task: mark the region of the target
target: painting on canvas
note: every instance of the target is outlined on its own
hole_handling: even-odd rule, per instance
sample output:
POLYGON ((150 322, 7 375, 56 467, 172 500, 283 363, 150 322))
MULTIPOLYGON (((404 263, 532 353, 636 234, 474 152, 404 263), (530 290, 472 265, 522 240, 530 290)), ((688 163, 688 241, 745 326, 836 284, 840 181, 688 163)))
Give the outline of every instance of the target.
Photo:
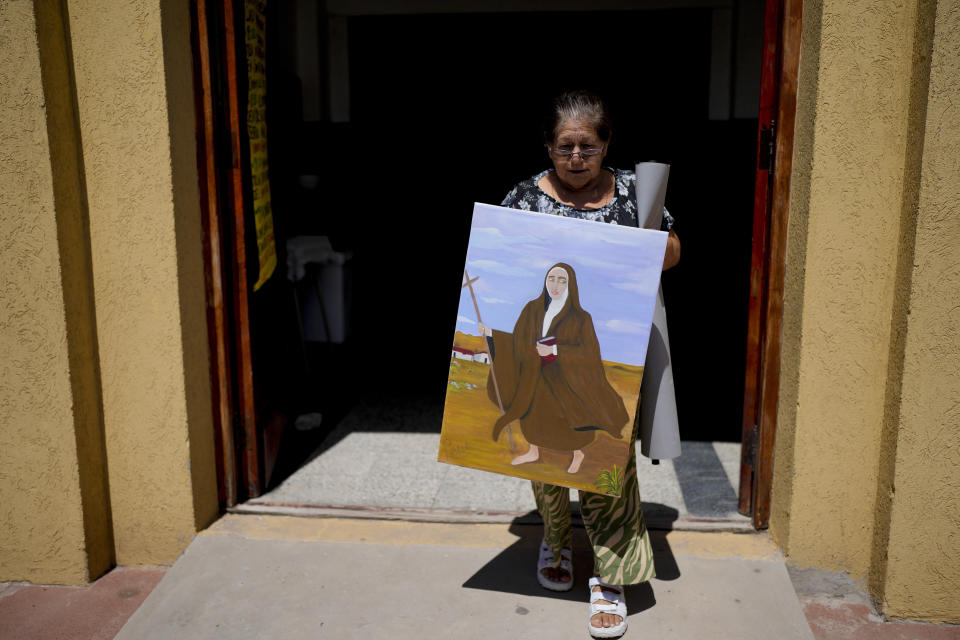
POLYGON ((667 235, 662 232, 477 204, 474 210, 450 362, 439 453, 442 462, 618 496, 626 466, 667 235))

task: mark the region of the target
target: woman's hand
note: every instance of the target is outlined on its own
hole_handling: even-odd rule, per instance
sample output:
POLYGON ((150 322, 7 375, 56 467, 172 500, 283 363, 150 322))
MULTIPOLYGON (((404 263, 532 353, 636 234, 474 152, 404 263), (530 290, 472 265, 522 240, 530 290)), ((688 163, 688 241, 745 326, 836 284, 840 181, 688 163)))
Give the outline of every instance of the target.
POLYGON ((662 270, 667 270, 679 263, 681 250, 679 239, 675 231, 671 229, 668 236, 662 270))
POLYGON ((553 345, 544 345, 539 343, 535 346, 540 357, 543 357, 554 354, 553 345))
POLYGON ((482 337, 492 337, 492 330, 482 322, 478 324, 478 329, 482 337))

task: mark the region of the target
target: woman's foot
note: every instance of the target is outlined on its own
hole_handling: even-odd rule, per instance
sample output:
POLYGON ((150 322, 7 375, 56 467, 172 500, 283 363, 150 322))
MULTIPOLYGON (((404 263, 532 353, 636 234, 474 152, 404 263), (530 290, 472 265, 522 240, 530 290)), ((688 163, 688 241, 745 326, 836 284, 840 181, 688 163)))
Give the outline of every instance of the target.
POLYGON ((572 577, 568 571, 562 568, 547 567, 541 570, 541 574, 548 580, 552 582, 570 583, 572 578, 572 577))
POLYGON ((596 577, 592 577, 589 582, 591 593, 589 628, 590 635, 596 638, 608 638, 621 636, 627 629, 625 598, 622 587, 605 584, 596 577))
POLYGON ((560 552, 560 562, 555 564, 555 557, 545 540, 541 542, 537 566, 538 574, 538 581, 544 588, 554 591, 569 591, 572 587, 573 574, 572 555, 571 547, 563 547, 560 552))
POLYGON ((532 462, 536 462, 539 458, 539 448, 535 445, 530 445, 528 452, 514 458, 511 462, 512 465, 518 465, 532 462))
POLYGON ((574 450, 572 461, 567 471, 568 473, 572 474, 576 474, 579 470, 581 465, 584 458, 584 454, 582 450, 574 450))
MULTIPOLYGON (((622 622, 622 618, 620 615, 608 613, 599 613, 591 616, 590 623, 593 627, 604 628, 614 627, 622 622)), ((611 605, 616 603, 601 598, 594 601, 596 604, 611 605)), ((599 584, 592 589, 593 592, 601 593, 603 589, 599 584)), ((615 587, 607 587, 607 591, 613 591, 615 587)), ((616 589, 614 593, 620 593, 620 589, 616 589)))

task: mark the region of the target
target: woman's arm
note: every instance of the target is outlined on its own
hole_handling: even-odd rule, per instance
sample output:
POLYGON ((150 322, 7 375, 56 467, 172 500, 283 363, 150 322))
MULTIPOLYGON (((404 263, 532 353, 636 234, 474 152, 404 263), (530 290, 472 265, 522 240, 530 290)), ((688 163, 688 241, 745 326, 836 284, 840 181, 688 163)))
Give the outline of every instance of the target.
POLYGON ((663 266, 662 269, 665 271, 675 266, 680 261, 681 248, 679 239, 675 231, 671 229, 668 236, 663 266))

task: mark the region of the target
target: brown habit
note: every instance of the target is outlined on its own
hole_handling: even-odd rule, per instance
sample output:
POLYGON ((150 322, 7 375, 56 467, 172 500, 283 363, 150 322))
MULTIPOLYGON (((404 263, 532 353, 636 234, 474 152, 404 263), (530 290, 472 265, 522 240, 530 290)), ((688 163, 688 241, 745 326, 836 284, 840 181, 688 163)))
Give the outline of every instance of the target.
MULTIPOLYGON (((617 438, 628 421, 628 415, 622 400, 606 379, 598 342, 590 314, 580 307, 575 271, 568 264, 558 263, 546 271, 559 266, 568 272, 568 295, 565 305, 553 320, 545 336, 540 333, 550 298, 545 284, 541 296, 525 304, 512 334, 493 330, 493 353, 494 367, 505 411, 495 424, 492 437, 496 440, 504 426, 519 419, 524 438, 531 444, 554 450, 569 451, 580 449, 592 443, 599 428, 617 438), (537 340, 548 336, 556 337, 557 359, 543 367, 536 349, 537 340)), ((489 399, 497 405, 492 381, 488 380, 487 386, 489 399)))

